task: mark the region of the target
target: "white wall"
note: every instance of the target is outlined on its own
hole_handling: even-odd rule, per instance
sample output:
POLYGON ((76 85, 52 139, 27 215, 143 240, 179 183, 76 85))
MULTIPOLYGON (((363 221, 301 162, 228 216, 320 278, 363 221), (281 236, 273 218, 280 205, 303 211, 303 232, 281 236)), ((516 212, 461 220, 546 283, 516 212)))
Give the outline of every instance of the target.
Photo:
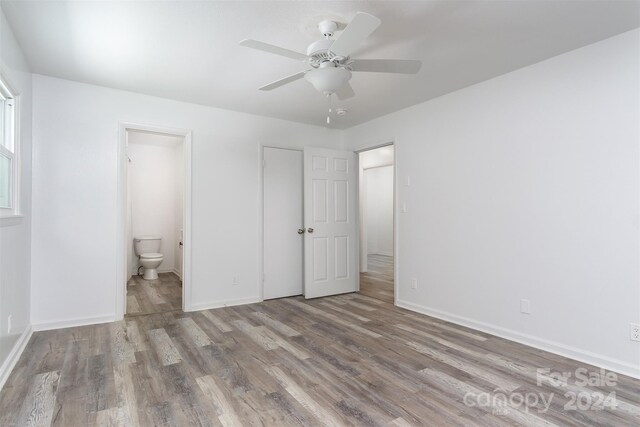
POLYGON ((261 144, 296 147, 304 145, 335 147, 341 146, 341 133, 334 130, 163 99, 42 76, 34 74, 34 176, 33 249, 32 253, 33 321, 40 328, 113 319, 116 311, 116 287, 121 286, 116 275, 118 125, 120 121, 192 130, 192 308, 197 309, 219 305, 255 301, 259 299, 259 263, 261 203, 261 144), (239 285, 232 285, 234 275, 238 277, 239 285))
MULTIPOLYGON (((161 250, 163 261, 159 268, 159 272, 173 272, 177 270, 178 243, 179 231, 183 224, 178 222, 177 214, 182 212, 182 192, 180 186, 183 182, 178 175, 182 168, 178 169, 183 162, 183 146, 184 138, 143 132, 128 131, 128 154, 131 161, 128 165, 131 203, 131 237, 126 244, 133 246, 133 239, 137 236, 156 235, 162 237, 161 250)), ((140 262, 134 252, 130 260, 129 275, 136 274, 140 262)))
POLYGON ((368 254, 375 254, 393 256, 393 186, 394 182, 393 171, 393 166, 383 166, 366 169, 364 171, 364 195, 365 199, 364 210, 364 215, 365 226, 367 230, 367 248, 368 254))
POLYGON ((30 330, 30 274, 31 210, 31 138, 32 116, 32 87, 30 70, 7 22, 0 8, 0 72, 20 97, 20 109, 19 113, 20 129, 21 168, 20 183, 20 212, 23 218, 7 219, 0 219, 0 389, 9 372, 9 368, 15 360, 16 351, 30 330), (8 315, 12 315, 12 325, 9 333, 7 321, 8 315))
POLYGON ((634 30, 349 129, 345 134, 345 145, 358 149, 396 139, 397 203, 406 203, 407 211, 398 218, 399 304, 614 369, 640 376, 640 343, 629 340, 629 322, 640 322, 639 238, 640 46, 640 30, 634 30), (531 315, 520 314, 520 299, 531 300, 531 315), (418 290, 410 289, 410 278, 418 278, 418 290), (403 185, 409 175, 410 186, 403 185))

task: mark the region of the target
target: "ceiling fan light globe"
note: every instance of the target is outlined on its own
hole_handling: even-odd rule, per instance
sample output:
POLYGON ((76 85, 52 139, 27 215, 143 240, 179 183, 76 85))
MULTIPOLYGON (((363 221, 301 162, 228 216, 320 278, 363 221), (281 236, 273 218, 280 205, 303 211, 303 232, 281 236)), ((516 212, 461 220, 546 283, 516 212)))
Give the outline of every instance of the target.
POLYGON ((322 93, 329 94, 337 92, 345 83, 349 81, 352 75, 350 71, 341 67, 333 67, 329 68, 320 68, 311 70, 305 74, 305 79, 311 83, 314 87, 314 88, 322 93))

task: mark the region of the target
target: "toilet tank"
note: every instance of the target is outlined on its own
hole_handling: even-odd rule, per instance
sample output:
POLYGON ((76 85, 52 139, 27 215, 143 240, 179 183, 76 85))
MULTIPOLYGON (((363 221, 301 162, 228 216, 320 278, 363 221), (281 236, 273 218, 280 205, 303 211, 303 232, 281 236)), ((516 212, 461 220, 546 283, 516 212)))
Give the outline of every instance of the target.
POLYGON ((134 246, 135 254, 138 256, 145 253, 160 253, 161 245, 161 236, 141 236, 139 237, 134 237, 134 246))

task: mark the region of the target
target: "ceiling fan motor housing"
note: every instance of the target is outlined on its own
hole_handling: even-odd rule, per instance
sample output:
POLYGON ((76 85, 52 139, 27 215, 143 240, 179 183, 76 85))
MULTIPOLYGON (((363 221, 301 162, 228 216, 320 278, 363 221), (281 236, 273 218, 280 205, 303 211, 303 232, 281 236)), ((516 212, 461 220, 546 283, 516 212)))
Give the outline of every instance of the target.
POLYGON ((307 49, 307 55, 310 59, 310 64, 315 67, 319 66, 323 62, 329 61, 332 59, 329 53, 329 49, 333 43, 333 40, 329 39, 321 39, 309 45, 307 49))

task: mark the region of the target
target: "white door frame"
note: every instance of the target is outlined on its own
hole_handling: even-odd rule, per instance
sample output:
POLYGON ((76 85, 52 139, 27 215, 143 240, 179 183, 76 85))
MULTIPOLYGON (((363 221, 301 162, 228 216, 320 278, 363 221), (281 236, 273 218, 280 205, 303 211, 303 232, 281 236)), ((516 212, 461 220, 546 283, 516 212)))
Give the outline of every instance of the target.
POLYGON ((131 130, 172 135, 184 138, 183 150, 184 164, 184 174, 183 227, 183 245, 182 288, 182 308, 184 312, 191 311, 191 241, 192 175, 191 171, 192 163, 191 153, 192 147, 192 132, 188 130, 178 129, 159 126, 125 122, 119 122, 117 166, 117 228, 116 251, 116 318, 119 320, 124 318, 126 306, 126 286, 128 278, 127 265, 127 246, 131 242, 127 242, 126 223, 127 146, 127 132, 131 130))
MULTIPOLYGON (((399 262, 400 256, 398 248, 398 227, 400 210, 397 196, 398 190, 398 137, 382 142, 363 146, 354 152, 358 155, 356 159, 358 164, 358 171, 360 171, 359 156, 360 153, 388 146, 393 146, 394 148, 393 171, 393 176, 394 180, 393 187, 393 231, 394 275, 394 305, 397 305, 399 282, 399 262)), ((360 181, 362 178, 358 172, 357 177, 358 202, 357 205, 359 210, 358 217, 358 233, 360 233, 362 225, 361 220, 362 216, 361 207, 360 181)), ((358 265, 360 268, 360 261, 361 253, 358 252, 358 265)), ((358 274, 358 290, 360 287, 360 277, 358 274)), ((364 251, 368 250, 359 246, 359 251, 364 251)), ((358 241, 361 241, 359 235, 358 241)))

